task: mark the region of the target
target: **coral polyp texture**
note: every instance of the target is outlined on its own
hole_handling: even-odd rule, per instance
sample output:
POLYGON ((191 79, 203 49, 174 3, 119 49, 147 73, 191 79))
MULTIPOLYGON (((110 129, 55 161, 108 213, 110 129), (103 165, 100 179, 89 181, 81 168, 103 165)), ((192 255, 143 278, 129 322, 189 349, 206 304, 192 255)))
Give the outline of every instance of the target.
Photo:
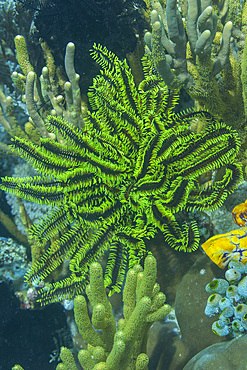
POLYGON ((176 218, 180 211, 216 209, 236 187, 242 176, 241 167, 235 161, 240 145, 237 133, 223 123, 216 120, 207 112, 182 112, 176 115, 174 108, 178 99, 178 93, 169 89, 154 73, 148 58, 143 59, 144 79, 137 88, 126 60, 121 61, 105 48, 95 45, 91 54, 101 67, 101 74, 95 78, 88 94, 91 109, 85 122, 85 128, 77 129, 62 118, 49 116, 46 123, 47 130, 60 138, 60 142, 46 138, 37 145, 17 137, 13 141, 13 148, 18 151, 20 156, 28 160, 44 176, 29 178, 17 178, 6 177, 1 179, 1 188, 34 202, 51 205, 55 208, 50 214, 35 225, 30 231, 36 243, 46 245, 47 250, 40 260, 33 265, 27 276, 27 282, 39 287, 44 280, 50 282, 37 291, 37 301, 43 304, 72 297, 83 291, 87 283, 89 265, 100 257, 105 251, 109 251, 105 273, 105 286, 109 288, 111 293, 120 291, 127 269, 142 261, 148 253, 144 243, 161 230, 167 243, 177 250, 193 252, 199 245, 199 233, 196 221, 187 222, 184 216, 181 224, 176 218), (209 187, 201 184, 200 177, 205 171, 221 169, 209 187), (205 127, 203 132, 198 134, 190 130, 191 122, 204 121, 205 127), (55 271, 69 259, 68 273, 60 273, 60 280, 54 282, 55 271))

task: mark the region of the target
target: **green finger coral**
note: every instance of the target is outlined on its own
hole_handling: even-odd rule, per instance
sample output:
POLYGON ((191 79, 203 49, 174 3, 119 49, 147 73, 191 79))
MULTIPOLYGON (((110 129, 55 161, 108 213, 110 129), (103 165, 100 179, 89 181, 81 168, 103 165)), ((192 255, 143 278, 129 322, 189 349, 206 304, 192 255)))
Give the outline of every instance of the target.
POLYGON ((58 142, 49 138, 41 139, 39 146, 17 137, 13 140, 13 147, 41 173, 43 177, 25 178, 2 177, 0 187, 28 200, 53 206, 51 213, 35 225, 30 232, 37 244, 46 245, 47 250, 40 260, 34 263, 27 275, 27 282, 40 287, 42 281, 54 281, 54 273, 65 261, 69 261, 68 272, 58 281, 49 283, 37 291, 37 301, 43 304, 70 298, 83 291, 87 283, 89 265, 103 255, 104 251, 109 250, 105 276, 105 285, 112 292, 120 292, 126 270, 141 262, 147 253, 145 242, 161 230, 167 243, 177 250, 193 252, 199 245, 199 233, 196 221, 179 223, 176 215, 182 211, 214 209, 220 206, 242 178, 241 168, 236 159, 240 144, 237 133, 222 122, 218 122, 207 112, 182 112, 176 115, 174 108, 178 99, 177 92, 171 90, 156 76, 148 59, 143 59, 144 79, 137 88, 126 60, 121 61, 105 48, 95 45, 92 51, 92 56, 102 68, 101 73, 94 80, 88 94, 90 106, 84 129, 78 129, 61 118, 49 116, 46 124, 48 131, 63 139, 58 142), (220 169, 214 181, 208 188, 200 183, 200 177, 206 171, 220 169), (196 121, 205 121, 205 130, 199 134, 192 132, 189 125, 196 121))
MULTIPOLYGON (((155 258, 150 255, 145 259, 144 270, 140 265, 136 265, 128 271, 125 285, 123 293, 123 313, 124 317, 118 321, 117 328, 110 303, 105 292, 102 268, 99 263, 93 263, 90 267, 90 283, 86 289, 87 294, 93 309, 92 319, 90 320, 87 309, 87 305, 85 297, 80 295, 75 298, 74 302, 75 319, 80 333, 83 338, 88 344, 87 349, 80 350, 78 354, 78 359, 84 370, 108 369, 109 370, 124 369, 133 370, 131 369, 148 370, 147 366, 149 361, 146 351, 146 346, 149 329, 154 322, 163 319, 169 314, 171 309, 169 305, 165 304, 166 296, 161 292, 159 292, 159 286, 156 282, 157 268, 155 258), (94 329, 102 330, 101 334, 94 329)), ((60 363, 56 369, 70 370, 76 368, 75 362, 71 352, 64 346, 61 350, 61 358, 63 362, 63 368, 60 363)))

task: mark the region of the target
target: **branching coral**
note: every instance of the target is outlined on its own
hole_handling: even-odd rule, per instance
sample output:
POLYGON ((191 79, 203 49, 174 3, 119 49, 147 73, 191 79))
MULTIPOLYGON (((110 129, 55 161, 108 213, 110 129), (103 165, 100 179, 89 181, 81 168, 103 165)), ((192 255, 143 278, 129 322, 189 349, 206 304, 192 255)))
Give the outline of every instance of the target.
MULTIPOLYGON (((15 136, 34 143, 39 144, 41 135, 43 138, 48 137, 54 140, 55 136, 48 132, 44 123, 47 115, 50 114, 66 118, 76 127, 83 126, 83 118, 84 104, 81 97, 78 81, 80 76, 74 71, 74 53, 75 49, 73 44, 68 45, 65 60, 65 67, 68 77, 67 82, 60 69, 55 66, 54 59, 50 50, 44 42, 40 42, 43 50, 46 64, 39 79, 34 71, 34 67, 30 61, 26 43, 24 36, 16 35, 15 40, 17 59, 22 69, 20 72, 13 72, 12 77, 18 92, 23 94, 22 99, 26 104, 27 109, 29 116, 29 121, 25 123, 24 118, 20 124, 20 115, 16 109, 16 102, 10 96, 6 96, 0 89, 0 120, 6 132, 15 138, 15 136)), ((18 231, 10 221, 7 215, 1 211, 1 222, 12 236, 21 242, 18 231)), ((20 200, 17 201, 20 207, 19 213, 23 215, 24 227, 30 226, 32 222, 26 222, 29 218, 28 213, 20 200)), ((40 257, 44 249, 36 247, 35 243, 32 243, 32 252, 33 261, 40 257)), ((11 151, 10 147, 4 143, 0 143, 0 150, 9 155, 17 155, 17 152, 11 151)), ((25 245, 27 241, 25 237, 25 245)))
MULTIPOLYGON (((125 285, 123 293, 123 302, 124 300, 123 312, 124 318, 119 320, 117 326, 117 332, 111 305, 108 300, 105 291, 102 269, 99 263, 93 263, 90 268, 90 283, 87 287, 86 292, 92 306, 93 312, 91 322, 87 311, 87 304, 84 296, 77 296, 75 299, 75 319, 80 333, 83 338, 88 344, 87 350, 80 350, 78 354, 79 361, 85 370, 98 369, 104 369, 113 370, 117 369, 126 370, 137 369, 142 370, 147 369, 148 361, 148 357, 146 354, 146 344, 149 328, 153 323, 166 317, 170 311, 170 306, 165 303, 166 298, 164 294, 159 291, 159 285, 155 283, 157 271, 155 258, 149 255, 145 260, 144 269, 139 265, 128 271, 125 285), (94 329, 102 330, 102 335, 98 332, 94 329)), ((67 370, 76 369, 76 364, 70 351, 64 347, 61 351, 61 357, 63 365, 57 365, 57 370, 62 369, 67 370)))
MULTIPOLYGON (((11 75, 16 86, 25 93, 26 104, 29 115, 30 122, 43 138, 48 137, 48 133, 44 123, 46 117, 48 112, 54 115, 68 119, 75 127, 83 127, 83 105, 80 92, 79 83, 80 76, 74 71, 74 57, 75 49, 74 44, 70 43, 67 45, 65 57, 65 68, 69 81, 65 81, 61 74, 60 70, 56 68, 52 53, 45 43, 41 43, 46 61, 46 65, 42 70, 42 74, 38 81, 33 67, 30 63, 25 39, 19 34, 15 38, 18 62, 22 68, 23 74, 15 72, 11 75), (64 108, 64 97, 58 92, 64 89, 67 106, 64 108)), ((37 142, 39 138, 29 126, 26 127, 26 132, 29 133, 30 138, 33 142, 37 142)))
POLYGON ((164 9, 158 0, 151 1, 154 10, 151 14, 152 33, 146 33, 145 40, 151 53, 153 62, 159 73, 169 87, 174 88, 184 87, 189 94, 201 107, 205 107, 211 112, 236 128, 241 128, 245 124, 246 118, 245 111, 246 99, 245 94, 246 52, 242 50, 245 37, 246 15, 246 4, 241 5, 240 1, 225 2, 225 7, 221 9, 216 6, 212 5, 212 1, 200 1, 188 0, 188 11, 186 8, 185 21, 183 21, 182 16, 178 9, 176 0, 168 0, 164 9), (234 39, 230 40, 233 34, 234 39), (217 17, 216 10, 219 16, 217 17))

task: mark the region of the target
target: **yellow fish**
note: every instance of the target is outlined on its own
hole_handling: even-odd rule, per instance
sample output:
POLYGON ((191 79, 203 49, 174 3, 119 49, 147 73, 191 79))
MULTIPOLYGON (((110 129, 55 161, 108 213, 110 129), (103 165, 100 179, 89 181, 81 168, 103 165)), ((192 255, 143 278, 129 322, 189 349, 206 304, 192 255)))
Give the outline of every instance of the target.
POLYGON ((233 230, 225 234, 220 234, 212 237, 202 244, 202 248, 212 261, 221 268, 225 268, 228 263, 232 260, 236 260, 241 262, 245 264, 247 261, 247 227, 243 227, 237 230, 233 230))
POLYGON ((232 213, 234 222, 240 226, 245 226, 245 225, 247 221, 247 201, 246 199, 245 203, 242 203, 238 205, 233 209, 232 213))

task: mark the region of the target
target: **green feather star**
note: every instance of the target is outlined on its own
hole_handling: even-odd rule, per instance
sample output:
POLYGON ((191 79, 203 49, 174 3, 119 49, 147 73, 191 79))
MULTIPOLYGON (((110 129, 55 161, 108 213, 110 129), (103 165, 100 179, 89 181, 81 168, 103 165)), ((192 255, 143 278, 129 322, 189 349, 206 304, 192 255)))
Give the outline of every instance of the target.
POLYGON ((76 129, 69 123, 58 117, 48 116, 47 129, 63 138, 64 144, 48 139, 42 139, 38 146, 19 138, 14 138, 14 148, 18 150, 21 157, 26 158, 41 173, 42 177, 20 178, 5 177, 1 179, 1 188, 33 202, 54 206, 50 214, 35 225, 30 232, 39 244, 47 243, 47 250, 39 262, 34 263, 27 275, 27 282, 37 287, 43 281, 49 281, 42 289, 37 290, 37 301, 43 304, 70 298, 83 291, 87 282, 89 265, 108 250, 108 258, 105 273, 105 285, 113 293, 121 290, 126 270, 142 260, 148 254, 144 243, 161 230, 167 243, 176 250, 193 251, 199 246, 199 232, 195 221, 179 224, 175 217, 180 211, 214 209, 220 206, 242 178, 241 166, 235 162, 240 145, 237 133, 205 112, 190 112, 174 113, 174 107, 178 99, 178 93, 170 91, 153 72, 150 62, 144 57, 144 79, 137 89, 130 69, 126 61, 121 61, 104 47, 94 45, 92 56, 102 66, 101 74, 95 78, 88 94, 91 108, 83 130, 76 129), (220 169, 210 187, 201 186, 199 179, 206 171, 220 169), (54 271, 68 259, 69 263, 68 274, 58 281, 50 282, 54 271), (207 121, 203 134, 196 134, 190 130, 191 122, 197 119, 207 121))

